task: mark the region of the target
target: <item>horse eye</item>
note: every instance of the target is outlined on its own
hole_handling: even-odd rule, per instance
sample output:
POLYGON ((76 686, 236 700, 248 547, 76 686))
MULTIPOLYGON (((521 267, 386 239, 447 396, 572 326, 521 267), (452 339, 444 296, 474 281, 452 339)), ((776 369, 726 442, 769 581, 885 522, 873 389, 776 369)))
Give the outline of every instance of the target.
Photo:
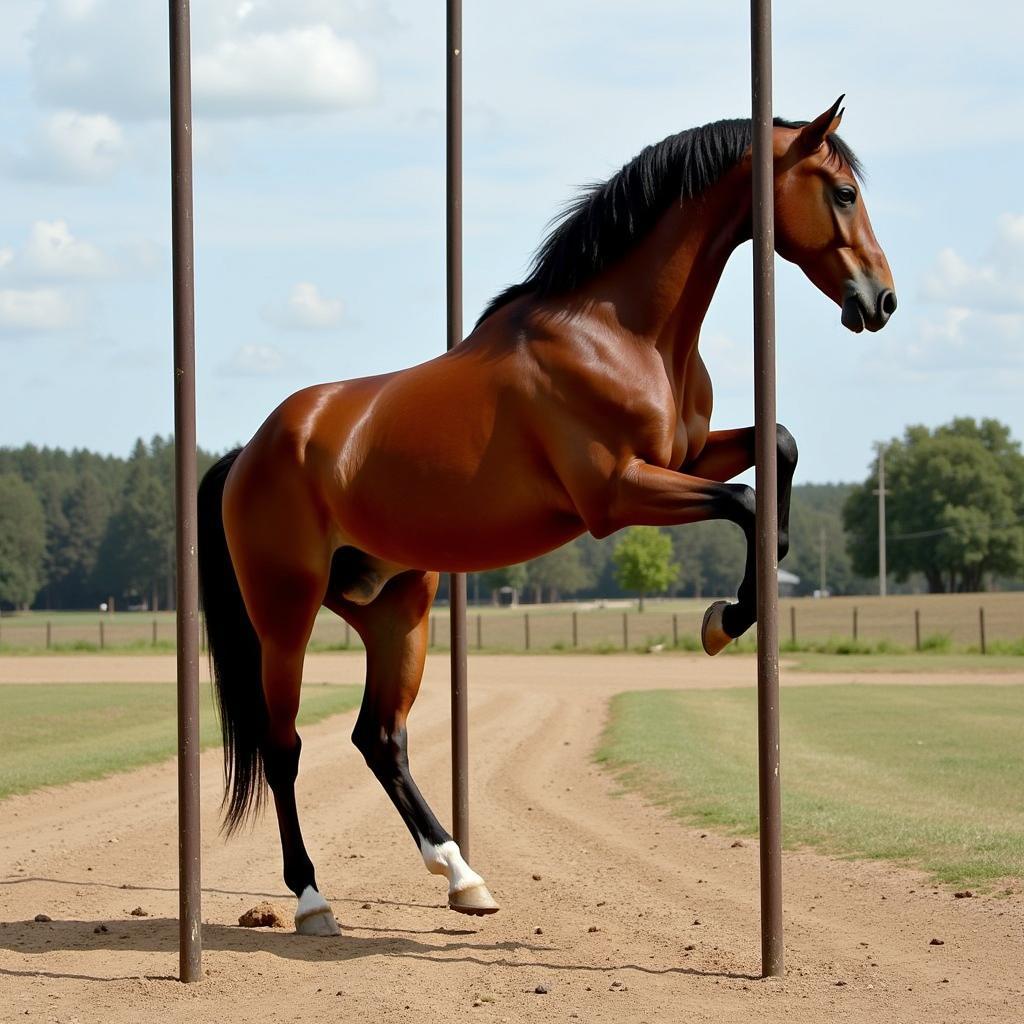
POLYGON ((856 202, 857 193, 855 189, 848 186, 837 188, 835 195, 837 203, 842 206, 851 206, 856 202))

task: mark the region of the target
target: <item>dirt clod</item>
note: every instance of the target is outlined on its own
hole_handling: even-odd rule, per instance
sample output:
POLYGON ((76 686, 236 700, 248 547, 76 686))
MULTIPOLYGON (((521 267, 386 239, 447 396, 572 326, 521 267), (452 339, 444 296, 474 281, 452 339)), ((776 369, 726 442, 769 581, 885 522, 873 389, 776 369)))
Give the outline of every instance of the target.
POLYGON ((534 990, 535 994, 543 995, 549 993, 547 986, 541 984, 536 986, 534 990))
POLYGON ((597 926, 593 925, 588 927, 588 933, 596 933, 600 930, 597 926))
POLYGON ((944 940, 937 938, 932 938, 929 944, 935 946, 939 946, 944 945, 944 940))
POLYGON ((96 926, 93 930, 94 934, 108 933, 109 930, 106 925, 101 923, 96 926))
POLYGON ((35 915, 34 920, 36 922, 43 923, 47 923, 52 921, 51 917, 44 913, 40 913, 35 915))
POLYGON ((276 906, 268 902, 264 901, 242 914, 238 920, 240 926, 252 928, 260 927, 283 928, 288 927, 289 923, 284 913, 276 906))
POLYGON ((537 881, 538 881, 542 880, 542 876, 539 874, 536 873, 532 874, 532 880, 537 881))
POLYGON ((138 906, 130 911, 130 915, 136 917, 145 917, 150 915, 142 906, 138 906))
POLYGON ((544 930, 540 927, 536 927, 534 930, 534 934, 537 935, 542 935, 544 930))
POLYGON ((972 890, 964 890, 962 891, 958 891, 953 894, 955 899, 973 898, 974 894, 972 890))
POLYGON ((743 848, 746 844, 742 840, 738 839, 731 844, 731 848, 743 848))

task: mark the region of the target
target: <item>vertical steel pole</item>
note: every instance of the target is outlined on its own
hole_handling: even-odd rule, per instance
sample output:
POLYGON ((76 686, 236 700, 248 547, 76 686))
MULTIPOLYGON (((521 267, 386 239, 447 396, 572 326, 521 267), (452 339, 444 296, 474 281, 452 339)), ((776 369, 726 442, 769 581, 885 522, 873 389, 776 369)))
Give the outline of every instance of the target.
MULTIPOLYGON (((450 351, 462 339, 462 0, 447 0, 446 63, 446 158, 447 346, 450 351)), ((453 832, 464 857, 469 858, 468 707, 467 625, 466 621, 467 587, 465 573, 455 573, 450 575, 451 687, 453 777, 453 832)))
POLYGON ((197 499, 193 241, 192 150, 189 0, 169 0, 171 165, 172 175, 173 372, 175 459, 178 768, 179 851, 179 977, 184 983, 201 980, 201 897, 200 846, 197 522, 197 499))
POLYGON ((774 280, 774 191, 771 35, 771 0, 751 0, 752 116, 753 164, 752 196, 754 259, 754 324, 758 655, 758 732, 762 967, 763 976, 783 975, 783 939, 781 879, 781 795, 779 731, 778 582, 777 449, 774 280))

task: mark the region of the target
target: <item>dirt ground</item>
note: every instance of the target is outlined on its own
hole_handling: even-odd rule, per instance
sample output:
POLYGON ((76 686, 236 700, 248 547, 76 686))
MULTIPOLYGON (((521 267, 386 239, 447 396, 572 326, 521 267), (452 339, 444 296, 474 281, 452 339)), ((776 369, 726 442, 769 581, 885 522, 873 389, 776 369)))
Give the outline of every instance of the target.
MULTIPOLYGON (((1021 887, 960 900, 913 871, 798 852, 785 855, 786 979, 759 981, 757 844, 686 827, 632 795, 623 795, 591 759, 612 693, 631 688, 753 685, 753 662, 743 658, 537 656, 471 660, 472 858, 503 908, 491 919, 462 918, 445 909, 443 881, 427 874, 403 825, 348 740, 352 714, 306 729, 298 793, 304 829, 322 887, 344 928, 341 938, 319 939, 237 927, 237 915, 265 897, 293 909, 280 877, 279 848, 271 819, 226 845, 215 832, 221 770, 217 751, 203 755, 205 981, 190 987, 172 980, 177 968, 175 767, 172 763, 0 802, 0 1020, 72 1022, 271 1020, 463 1021, 794 1022, 1017 1022, 1024 1019, 1024 900, 1021 887)), ((445 658, 433 658, 410 725, 413 772, 443 820, 449 819, 449 724, 445 658)), ((0 658, 0 682, 173 679, 172 658, 0 658)), ((311 681, 359 681, 361 660, 349 654, 311 657, 305 677, 311 681)), ((851 681, 857 674, 784 673, 785 685, 851 681)), ((1024 674, 956 676, 982 684, 1024 682, 1024 674)), ((875 673, 860 681, 890 681, 875 673)))

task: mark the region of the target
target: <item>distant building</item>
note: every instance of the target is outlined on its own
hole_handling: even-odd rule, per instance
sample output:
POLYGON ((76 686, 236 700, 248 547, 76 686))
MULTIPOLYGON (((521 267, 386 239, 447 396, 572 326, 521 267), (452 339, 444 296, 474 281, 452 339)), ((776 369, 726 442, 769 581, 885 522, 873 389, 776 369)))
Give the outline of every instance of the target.
POLYGON ((784 597, 793 596, 800 582, 800 577, 793 573, 780 568, 778 572, 779 595, 784 597))

